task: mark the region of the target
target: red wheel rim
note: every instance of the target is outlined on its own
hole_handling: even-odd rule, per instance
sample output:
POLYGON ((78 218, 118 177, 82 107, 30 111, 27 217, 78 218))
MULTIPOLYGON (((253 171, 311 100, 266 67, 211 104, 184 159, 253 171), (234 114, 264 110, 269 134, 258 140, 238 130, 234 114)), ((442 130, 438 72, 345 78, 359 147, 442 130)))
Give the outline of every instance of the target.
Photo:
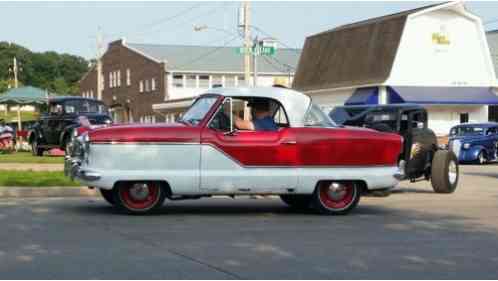
POLYGON ((330 209, 339 210, 347 208, 353 201, 356 195, 356 190, 354 184, 350 183, 331 183, 320 186, 319 194, 319 198, 322 203, 325 207, 330 209))
POLYGON ((145 210, 149 209, 155 205, 159 199, 160 189, 158 185, 147 183, 133 183, 126 186, 121 187, 119 191, 120 196, 124 205, 128 208, 134 210, 145 210))

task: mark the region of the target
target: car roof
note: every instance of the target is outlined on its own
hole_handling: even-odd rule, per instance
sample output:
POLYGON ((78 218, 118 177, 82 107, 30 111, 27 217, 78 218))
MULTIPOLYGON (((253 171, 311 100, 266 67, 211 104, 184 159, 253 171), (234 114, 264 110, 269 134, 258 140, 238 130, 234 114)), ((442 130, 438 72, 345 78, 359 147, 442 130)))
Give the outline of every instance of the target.
POLYGON ((254 87, 226 88, 220 87, 218 88, 213 88, 208 90, 205 94, 212 94, 221 95, 226 97, 243 98, 249 98, 253 97, 258 98, 267 98, 276 100, 283 106, 288 116, 290 125, 294 127, 300 127, 304 126, 304 117, 311 104, 311 98, 303 93, 290 89, 279 87, 254 87))
POLYGON ((470 123, 460 124, 453 127, 453 128, 460 127, 479 127, 486 128, 497 127, 498 125, 498 123, 494 122, 487 122, 483 123, 470 123))

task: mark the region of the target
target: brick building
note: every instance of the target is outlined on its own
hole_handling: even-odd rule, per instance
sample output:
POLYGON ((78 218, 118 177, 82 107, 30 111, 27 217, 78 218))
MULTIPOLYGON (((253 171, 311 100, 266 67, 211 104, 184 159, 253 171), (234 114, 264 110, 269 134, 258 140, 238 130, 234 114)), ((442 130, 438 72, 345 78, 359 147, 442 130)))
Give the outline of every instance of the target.
MULTIPOLYGON (((245 86, 243 68, 243 57, 237 53, 237 47, 224 47, 136 44, 127 43, 123 40, 118 40, 110 43, 108 49, 101 58, 102 80, 100 96, 98 91, 97 66, 93 67, 80 81, 80 95, 103 100, 110 108, 116 122, 135 122, 150 123, 168 121, 172 121, 187 108, 195 97, 216 85, 222 85, 228 87, 245 86)), ((270 86, 274 84, 291 85, 295 69, 301 51, 297 49, 278 49, 274 57, 259 57, 257 62, 258 66, 258 86, 270 86)))

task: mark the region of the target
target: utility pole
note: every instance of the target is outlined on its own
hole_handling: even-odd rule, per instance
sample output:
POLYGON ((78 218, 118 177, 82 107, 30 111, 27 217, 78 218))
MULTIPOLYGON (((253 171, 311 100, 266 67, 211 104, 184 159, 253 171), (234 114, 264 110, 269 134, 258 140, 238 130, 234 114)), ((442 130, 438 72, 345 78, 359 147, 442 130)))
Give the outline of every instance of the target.
POLYGON ((252 55, 253 53, 253 87, 257 87, 257 76, 258 78, 257 69, 257 58, 259 50, 259 48, 258 44, 259 44, 257 36, 256 36, 253 42, 253 50, 252 55))
POLYGON ((102 64, 102 59, 101 61, 103 44, 102 34, 100 26, 98 28, 96 39, 96 48, 97 46, 96 55, 96 62, 97 82, 97 89, 96 87, 97 93, 97 98, 98 100, 102 100, 103 85, 102 64))
MULTIPOLYGON (((13 66, 14 84, 14 88, 18 88, 18 72, 17 59, 14 55, 13 62, 13 66)), ((17 107, 17 111, 18 127, 17 131, 21 131, 22 130, 21 113, 21 104, 18 104, 17 107)), ((20 138, 21 143, 22 142, 22 138, 20 138)))
POLYGON ((244 24, 244 46, 245 50, 244 59, 244 73, 245 85, 249 87, 250 73, 251 73, 250 66, 250 49, 252 44, 251 40, 250 31, 250 2, 248 1, 244 1, 243 5, 243 9, 244 17, 243 16, 244 24))

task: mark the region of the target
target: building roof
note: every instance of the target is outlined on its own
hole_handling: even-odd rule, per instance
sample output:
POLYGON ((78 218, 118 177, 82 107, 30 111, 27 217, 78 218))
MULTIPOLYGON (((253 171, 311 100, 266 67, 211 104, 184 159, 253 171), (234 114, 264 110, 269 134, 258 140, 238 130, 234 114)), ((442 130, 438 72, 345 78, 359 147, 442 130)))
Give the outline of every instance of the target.
POLYGON ((325 89, 365 85, 380 84, 387 80, 390 74, 401 39, 402 33, 408 16, 440 6, 456 4, 445 2, 415 9, 340 26, 330 30, 307 37, 302 52, 294 80, 293 87, 299 90, 307 91, 319 89, 325 89))
MULTIPOLYGON (((217 72, 240 73, 244 73, 243 56, 237 52, 238 47, 225 47, 205 46, 183 45, 169 45, 147 44, 125 43, 124 45, 158 62, 166 62, 166 66, 169 71, 217 72)), ((273 57, 258 57, 257 64, 258 73, 294 73, 300 54, 300 49, 279 48, 273 57)))

